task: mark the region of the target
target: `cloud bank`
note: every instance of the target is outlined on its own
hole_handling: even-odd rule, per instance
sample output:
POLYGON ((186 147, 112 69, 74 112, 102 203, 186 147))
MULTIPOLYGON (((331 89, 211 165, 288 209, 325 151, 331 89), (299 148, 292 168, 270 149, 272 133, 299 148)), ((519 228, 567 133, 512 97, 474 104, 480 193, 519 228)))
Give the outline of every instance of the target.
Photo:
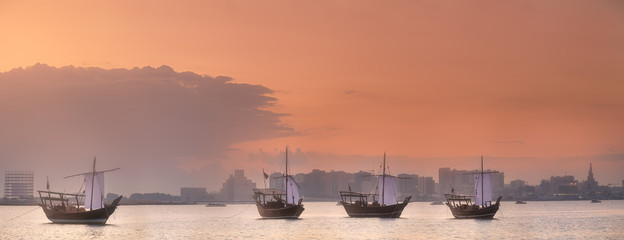
MULTIPOLYGON (((212 77, 189 72, 177 72, 168 66, 125 69, 86 68, 69 66, 60 68, 39 64, 24 69, 18 68, 0 74, 0 170, 22 169, 35 171, 37 181, 49 175, 51 180, 72 174, 88 171, 92 157, 97 154, 99 168, 122 167, 122 173, 114 173, 106 182, 126 187, 122 191, 134 191, 141 192, 164 189, 173 192, 186 184, 207 185, 212 178, 225 179, 222 166, 225 161, 237 161, 228 157, 231 145, 240 142, 286 136, 293 133, 293 129, 279 121, 283 115, 268 110, 277 100, 270 95, 274 92, 265 86, 233 83, 229 77, 212 77)), ((40 181, 35 184, 36 188, 41 185, 40 181)))

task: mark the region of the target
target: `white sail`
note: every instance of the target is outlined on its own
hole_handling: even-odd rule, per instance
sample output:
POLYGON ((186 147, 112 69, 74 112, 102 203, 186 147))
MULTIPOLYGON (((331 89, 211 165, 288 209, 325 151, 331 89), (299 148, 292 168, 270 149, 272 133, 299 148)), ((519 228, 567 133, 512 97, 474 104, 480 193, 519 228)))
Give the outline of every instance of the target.
POLYGON ((298 187, 296 183, 292 177, 288 176, 287 178, 284 178, 285 184, 286 187, 287 185, 287 203, 292 204, 297 204, 300 198, 298 187))
POLYGON ((474 174, 474 183, 476 195, 475 204, 480 206, 491 205, 492 197, 492 185, 491 174, 487 173, 483 173, 483 182, 481 179, 481 174, 474 174), (483 187, 481 187, 482 182, 483 183, 483 187))
POLYGON ((397 188, 396 177, 391 176, 379 176, 378 181, 378 191, 379 197, 378 195, 379 201, 380 203, 386 205, 392 205, 397 204, 396 193, 397 195, 397 188))
POLYGON ((95 173, 95 179, 93 173, 84 174, 85 182, 85 197, 84 203, 85 209, 87 208, 95 210, 95 209, 99 209, 104 207, 104 173, 95 173))

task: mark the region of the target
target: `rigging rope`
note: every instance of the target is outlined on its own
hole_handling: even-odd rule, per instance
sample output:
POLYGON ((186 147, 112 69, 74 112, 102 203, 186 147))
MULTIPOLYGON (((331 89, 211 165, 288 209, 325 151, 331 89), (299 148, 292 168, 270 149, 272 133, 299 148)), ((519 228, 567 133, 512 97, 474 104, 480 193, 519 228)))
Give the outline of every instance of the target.
POLYGON ((82 193, 83 190, 82 190, 85 185, 86 179, 87 178, 85 178, 82 183, 79 189, 78 194, 82 193))
POLYGON ((231 216, 225 217, 227 218, 231 218, 237 216, 241 214, 249 208, 249 207, 254 205, 255 204, 251 204, 249 205, 241 211, 240 212, 235 214, 231 216))
POLYGON ((12 218, 4 221, 6 222, 11 221, 27 214, 39 208, 39 206, 35 207, 34 209, 30 210, 27 212, 12 218))

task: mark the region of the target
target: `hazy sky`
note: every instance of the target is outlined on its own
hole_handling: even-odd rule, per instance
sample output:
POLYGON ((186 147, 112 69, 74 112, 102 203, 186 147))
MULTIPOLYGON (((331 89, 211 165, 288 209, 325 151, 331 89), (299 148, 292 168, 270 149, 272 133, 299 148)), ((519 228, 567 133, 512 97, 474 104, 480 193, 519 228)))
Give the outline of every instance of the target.
POLYGON ((261 167, 273 172, 281 170, 284 146, 292 147, 292 172, 306 172, 314 169, 355 171, 372 169, 385 150, 394 171, 437 177, 437 168, 476 169, 480 155, 486 155, 486 167, 506 172, 506 182, 519 178, 534 184, 553 175, 571 174, 585 180, 590 161, 599 184, 622 184, 624 171, 624 1, 562 1, 222 1, 114 1, 98 2, 72 1, 0 1, 0 170, 19 169, 36 170, 36 189, 45 186, 45 174, 64 188, 73 188, 61 177, 88 170, 94 154, 102 168, 123 168, 107 176, 108 191, 124 193, 158 191, 178 194, 181 186, 205 186, 215 191, 234 168, 243 168, 254 181, 261 182, 261 167))

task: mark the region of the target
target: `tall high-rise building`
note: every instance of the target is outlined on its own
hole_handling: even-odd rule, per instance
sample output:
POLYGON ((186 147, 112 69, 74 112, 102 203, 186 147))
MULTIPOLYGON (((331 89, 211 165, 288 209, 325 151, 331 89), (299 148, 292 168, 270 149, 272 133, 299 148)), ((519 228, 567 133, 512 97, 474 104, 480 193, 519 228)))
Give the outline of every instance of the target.
POLYGON ((398 192, 403 196, 413 196, 415 199, 419 192, 419 176, 415 174, 399 174, 398 176, 399 178, 397 182, 398 186, 398 192))
POLYGON ((435 194, 435 182, 432 177, 420 177, 418 178, 419 186, 419 194, 424 197, 430 197, 435 194))
POLYGON ((451 191, 451 187, 453 179, 452 180, 451 169, 449 168, 440 168, 439 171, 439 192, 443 194, 452 192, 451 191))
POLYGON ((330 196, 334 199, 340 199, 340 195, 339 192, 348 190, 349 179, 349 175, 346 172, 342 171, 330 171, 332 172, 328 172, 328 177, 330 182, 329 186, 330 186, 329 192, 330 196))
POLYGON ((33 200, 34 180, 34 173, 31 171, 5 171, 5 188, 4 195, 6 199, 13 200, 24 200, 29 201, 33 200))
POLYGON ((251 201, 253 194, 253 189, 256 188, 256 184, 251 181, 244 176, 244 170, 240 169, 236 169, 233 175, 230 176, 223 185, 222 189, 220 191, 220 196, 221 200, 228 201, 251 201))
POLYGON ((329 182, 325 181, 327 174, 326 172, 318 169, 314 169, 309 173, 304 175, 303 181, 299 183, 302 189, 303 194, 307 197, 318 198, 331 196, 331 193, 328 193, 328 186, 329 182))

